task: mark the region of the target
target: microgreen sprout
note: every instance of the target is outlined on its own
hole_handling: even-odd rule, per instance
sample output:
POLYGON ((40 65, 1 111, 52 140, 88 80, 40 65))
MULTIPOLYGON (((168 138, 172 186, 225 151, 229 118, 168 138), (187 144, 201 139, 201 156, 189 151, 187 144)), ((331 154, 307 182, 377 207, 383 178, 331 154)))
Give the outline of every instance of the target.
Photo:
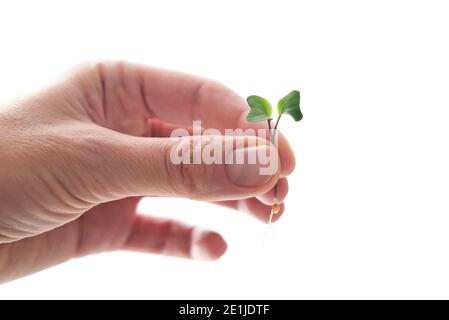
MULTIPOLYGON (((247 100, 250 110, 247 116, 247 121, 252 122, 267 121, 270 132, 270 139, 271 143, 275 144, 275 136, 278 128, 279 122, 283 114, 289 114, 296 122, 300 121, 303 117, 300 107, 300 91, 294 90, 279 100, 277 106, 278 116, 273 127, 273 118, 272 116, 273 108, 269 102, 269 101, 262 97, 254 95, 249 96, 247 100)), ((280 205, 277 199, 277 185, 273 189, 274 197, 269 223, 271 223, 273 215, 280 213, 280 205)))

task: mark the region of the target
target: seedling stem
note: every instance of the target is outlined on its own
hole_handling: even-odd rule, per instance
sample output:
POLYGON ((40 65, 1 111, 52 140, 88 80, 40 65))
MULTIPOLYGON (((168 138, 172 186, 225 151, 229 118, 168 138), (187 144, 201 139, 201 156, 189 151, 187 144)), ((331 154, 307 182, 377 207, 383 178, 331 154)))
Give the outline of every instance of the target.
MULTIPOLYGON (((251 122, 255 122, 267 120, 270 136, 270 142, 276 146, 276 136, 278 127, 282 114, 286 113, 293 117, 295 121, 300 121, 303 117, 300 108, 300 92, 296 90, 293 90, 279 101, 277 105, 278 117, 274 126, 272 124, 272 106, 267 100, 262 97, 254 95, 248 97, 247 102, 250 107, 250 111, 247 116, 247 120, 251 122)), ((277 198, 278 194, 277 189, 277 183, 273 189, 274 196, 272 208, 269 220, 270 224, 274 214, 278 214, 280 211, 280 205, 277 198)))

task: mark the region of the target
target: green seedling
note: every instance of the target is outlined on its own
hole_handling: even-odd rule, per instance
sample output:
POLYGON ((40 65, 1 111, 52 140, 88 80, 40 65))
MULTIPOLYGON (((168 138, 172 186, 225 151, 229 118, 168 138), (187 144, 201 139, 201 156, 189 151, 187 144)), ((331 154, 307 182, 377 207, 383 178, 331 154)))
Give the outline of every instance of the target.
MULTIPOLYGON (((273 116, 272 118, 273 108, 269 102, 269 101, 262 97, 254 95, 249 96, 247 100, 250 110, 247 116, 247 121, 252 122, 267 121, 270 132, 270 139, 271 143, 275 144, 275 137, 281 117, 285 114, 291 115, 296 122, 300 121, 303 117, 300 107, 300 91, 294 90, 278 101, 277 107, 278 115, 276 122, 273 127, 273 116)), ((277 184, 274 188, 274 199, 269 222, 271 223, 272 217, 280 212, 280 205, 277 199, 277 184)))

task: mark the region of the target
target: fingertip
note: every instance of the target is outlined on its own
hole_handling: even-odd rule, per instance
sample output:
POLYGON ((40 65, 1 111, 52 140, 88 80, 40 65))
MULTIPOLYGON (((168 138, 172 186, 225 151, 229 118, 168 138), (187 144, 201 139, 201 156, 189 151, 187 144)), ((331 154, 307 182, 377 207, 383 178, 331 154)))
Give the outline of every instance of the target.
MULTIPOLYGON (((286 197, 288 193, 289 188, 287 179, 285 178, 281 178, 277 183, 275 187, 276 187, 276 200, 279 202, 283 202, 286 197)), ((267 205, 272 205, 275 197, 274 188, 271 189, 271 190, 256 197, 260 200, 260 201, 267 205)))
MULTIPOLYGON (((267 224, 270 222, 270 219, 272 208, 271 204, 270 206, 265 206, 264 214, 259 217, 261 221, 267 224)), ((273 214, 273 216, 271 220, 271 223, 274 223, 280 219, 285 210, 285 206, 284 203, 280 203, 279 206, 279 211, 277 214, 273 214)))
POLYGON ((198 229, 194 230, 192 235, 191 254, 190 253, 191 258, 195 260, 206 261, 213 261, 217 260, 223 256, 227 249, 227 244, 223 237, 219 233, 212 231, 198 229))
MULTIPOLYGON (((282 203, 278 206, 280 206, 280 211, 276 214, 274 214, 272 219, 272 223, 274 223, 280 219, 285 210, 285 205, 286 204, 282 203)), ((271 212, 270 213, 271 215, 271 212)))

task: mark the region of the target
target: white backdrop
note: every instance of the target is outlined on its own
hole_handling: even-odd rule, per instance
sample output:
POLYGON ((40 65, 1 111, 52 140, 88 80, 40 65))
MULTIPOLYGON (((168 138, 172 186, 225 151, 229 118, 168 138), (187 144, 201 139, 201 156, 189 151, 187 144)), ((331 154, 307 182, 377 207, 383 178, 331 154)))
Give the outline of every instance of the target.
POLYGON ((146 199, 141 206, 145 212, 176 217, 190 223, 197 223, 222 232, 229 244, 229 252, 217 263, 206 263, 125 252, 108 253, 72 261, 32 276, 0 286, 0 298, 449 298, 449 203, 449 152, 447 140, 449 136, 449 9, 446 1, 206 1, 128 1, 10 1, 0 3, 0 98, 3 103, 27 90, 44 85, 51 78, 82 60, 96 58, 117 58, 185 71, 216 79, 226 84, 243 96, 261 94, 274 101, 296 87, 301 90, 304 119, 299 125, 285 121, 282 130, 291 141, 297 156, 297 169, 291 179, 286 213, 275 226, 276 236, 267 248, 261 245, 266 226, 247 216, 226 209, 186 200, 146 199))

